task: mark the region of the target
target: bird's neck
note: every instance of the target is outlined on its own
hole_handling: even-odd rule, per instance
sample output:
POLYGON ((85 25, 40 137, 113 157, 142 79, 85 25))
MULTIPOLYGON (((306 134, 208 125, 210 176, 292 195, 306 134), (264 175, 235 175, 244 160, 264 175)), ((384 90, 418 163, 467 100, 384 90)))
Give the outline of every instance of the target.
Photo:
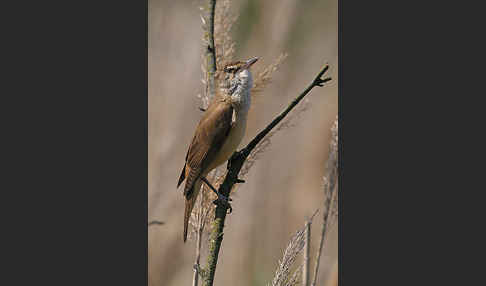
POLYGON ((251 103, 250 89, 248 88, 243 90, 240 94, 236 94, 232 96, 231 97, 231 101, 237 117, 246 117, 250 107, 251 103))
POLYGON ((252 76, 250 72, 246 72, 244 77, 240 78, 240 81, 235 90, 230 97, 231 98, 231 102, 237 116, 243 116, 245 119, 251 104, 251 96, 250 91, 253 85, 252 76))

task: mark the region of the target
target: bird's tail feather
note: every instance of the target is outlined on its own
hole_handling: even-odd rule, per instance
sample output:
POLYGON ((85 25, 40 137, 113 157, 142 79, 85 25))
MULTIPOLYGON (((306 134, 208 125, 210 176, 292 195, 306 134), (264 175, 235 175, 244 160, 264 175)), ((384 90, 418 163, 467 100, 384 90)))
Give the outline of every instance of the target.
POLYGON ((184 219, 184 234, 183 240, 184 238, 184 243, 186 242, 187 238, 188 224, 191 213, 194 206, 194 204, 190 203, 191 199, 187 200, 186 200, 185 206, 184 219))
POLYGON ((190 194, 186 199, 185 203, 184 220, 184 231, 183 235, 184 243, 185 243, 187 239, 188 225, 190 217, 198 196, 201 186, 201 182, 202 181, 198 180, 197 181, 192 188, 194 188, 188 193, 190 194))

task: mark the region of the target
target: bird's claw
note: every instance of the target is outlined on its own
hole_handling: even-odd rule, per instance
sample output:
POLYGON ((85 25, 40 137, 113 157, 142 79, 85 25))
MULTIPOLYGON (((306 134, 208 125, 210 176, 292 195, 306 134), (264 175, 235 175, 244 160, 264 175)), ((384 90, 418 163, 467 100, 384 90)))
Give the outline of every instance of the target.
POLYGON ((236 183, 245 183, 245 180, 244 180, 237 178, 236 181, 236 183))

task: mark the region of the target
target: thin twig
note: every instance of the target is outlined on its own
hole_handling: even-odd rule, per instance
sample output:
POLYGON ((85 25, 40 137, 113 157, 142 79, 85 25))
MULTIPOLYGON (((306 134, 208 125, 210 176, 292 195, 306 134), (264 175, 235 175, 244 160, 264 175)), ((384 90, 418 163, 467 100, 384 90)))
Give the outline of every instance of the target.
MULTIPOLYGON (((235 152, 228 162, 228 171, 224 180, 220 186, 218 192, 228 198, 231 190, 234 184, 237 183, 239 173, 245 161, 252 151, 258 144, 279 122, 283 120, 288 113, 316 86, 323 86, 324 83, 331 80, 331 78, 322 79, 323 74, 328 70, 329 66, 327 64, 312 82, 297 98, 293 100, 285 110, 280 114, 245 147, 239 152, 235 152)), ((209 252, 205 271, 206 275, 204 281, 204 286, 212 286, 214 279, 219 252, 223 238, 223 230, 228 206, 224 204, 218 204, 215 212, 215 216, 209 242, 209 252)))
POLYGON ((161 221, 159 221, 155 220, 150 222, 149 221, 148 226, 157 225, 164 225, 165 223, 161 221))

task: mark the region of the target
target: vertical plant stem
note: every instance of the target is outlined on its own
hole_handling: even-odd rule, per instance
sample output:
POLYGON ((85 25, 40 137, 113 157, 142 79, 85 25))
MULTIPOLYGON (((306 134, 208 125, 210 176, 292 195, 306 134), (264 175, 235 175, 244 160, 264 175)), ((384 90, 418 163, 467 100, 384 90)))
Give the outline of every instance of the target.
POLYGON ((317 253, 314 271, 313 282, 312 280, 311 286, 315 286, 317 281, 318 272, 319 268, 323 245, 324 244, 325 236, 327 228, 327 220, 329 212, 325 210, 324 215, 320 240, 319 247, 317 253))
MULTIPOLYGON (((207 260, 207 265, 204 272, 205 272, 204 286, 211 286, 213 285, 216 268, 220 249, 223 238, 223 232, 225 220, 227 212, 227 206, 223 204, 218 204, 215 211, 215 218, 212 224, 212 229, 209 241, 209 252, 207 260)), ((218 191, 219 192, 228 198, 231 190, 237 180, 237 176, 247 156, 241 156, 230 159, 232 163, 223 183, 220 187, 218 191)))
MULTIPOLYGON (((203 201, 202 194, 199 200, 199 205, 197 219, 197 225, 198 227, 196 233, 196 256, 194 264, 194 268, 193 281, 192 286, 198 286, 198 281, 200 273, 199 274, 200 268, 200 257, 201 243, 201 239, 204 227, 204 216, 203 201)), ((203 187, 200 191, 204 191, 203 187)))
POLYGON ((192 286, 198 286, 199 273, 200 265, 200 259, 201 241, 202 231, 200 228, 197 232, 196 243, 196 257, 194 267, 193 282, 192 286))
POLYGON ((205 269, 208 271, 205 277, 204 286, 212 286, 214 281, 215 272, 222 240, 223 236, 223 231, 224 223, 226 215, 226 209, 224 214, 219 214, 220 217, 216 218, 213 223, 213 231, 210 237, 210 245, 208 259, 208 265, 209 269, 205 269))
POLYGON ((332 137, 331 141, 329 153, 329 157, 327 163, 326 172, 327 172, 325 176, 326 180, 326 184, 324 186, 324 206, 322 226, 320 241, 319 246, 316 257, 313 280, 310 286, 315 286, 316 284, 318 275, 320 260, 324 243, 326 237, 326 233, 330 225, 330 220, 333 215, 333 211, 337 200, 338 192, 338 158, 337 141, 337 137, 332 137))
POLYGON ((208 45, 206 49, 206 64, 207 70, 206 81, 207 83, 206 90, 209 100, 211 100, 215 93, 215 83, 216 61, 216 54, 214 40, 214 20, 215 12, 216 0, 209 0, 208 4, 209 8, 208 24, 209 26, 207 31, 208 35, 207 34, 208 45))
MULTIPOLYGON (((208 0, 209 11, 208 24, 209 26, 207 30, 208 34, 207 41, 208 39, 208 45, 206 51, 206 67, 207 71, 206 80, 207 84, 206 89, 207 98, 211 101, 215 93, 215 83, 216 61, 216 54, 214 40, 214 23, 216 0, 208 0)), ((204 276, 204 285, 212 285, 213 283, 218 255, 221 242, 217 243, 211 243, 217 239, 222 240, 222 231, 226 214, 226 208, 224 208, 224 215, 222 215, 222 222, 220 227, 218 224, 218 219, 216 219, 213 226, 213 230, 210 237, 210 245, 208 259, 208 266, 205 273, 209 273, 204 276), (215 233, 217 234, 221 233, 221 236, 215 238, 215 233), (218 232, 213 231, 217 228, 218 232)), ((216 210, 216 217, 218 217, 218 213, 219 205, 216 210)), ((221 210, 219 210, 220 215, 221 217, 221 210)), ((198 242, 200 245, 200 240, 198 242)))
POLYGON ((304 258, 303 281, 303 285, 305 286, 309 286, 309 282, 310 262, 310 248, 311 228, 311 224, 309 220, 308 220, 305 225, 306 229, 305 237, 304 258))

